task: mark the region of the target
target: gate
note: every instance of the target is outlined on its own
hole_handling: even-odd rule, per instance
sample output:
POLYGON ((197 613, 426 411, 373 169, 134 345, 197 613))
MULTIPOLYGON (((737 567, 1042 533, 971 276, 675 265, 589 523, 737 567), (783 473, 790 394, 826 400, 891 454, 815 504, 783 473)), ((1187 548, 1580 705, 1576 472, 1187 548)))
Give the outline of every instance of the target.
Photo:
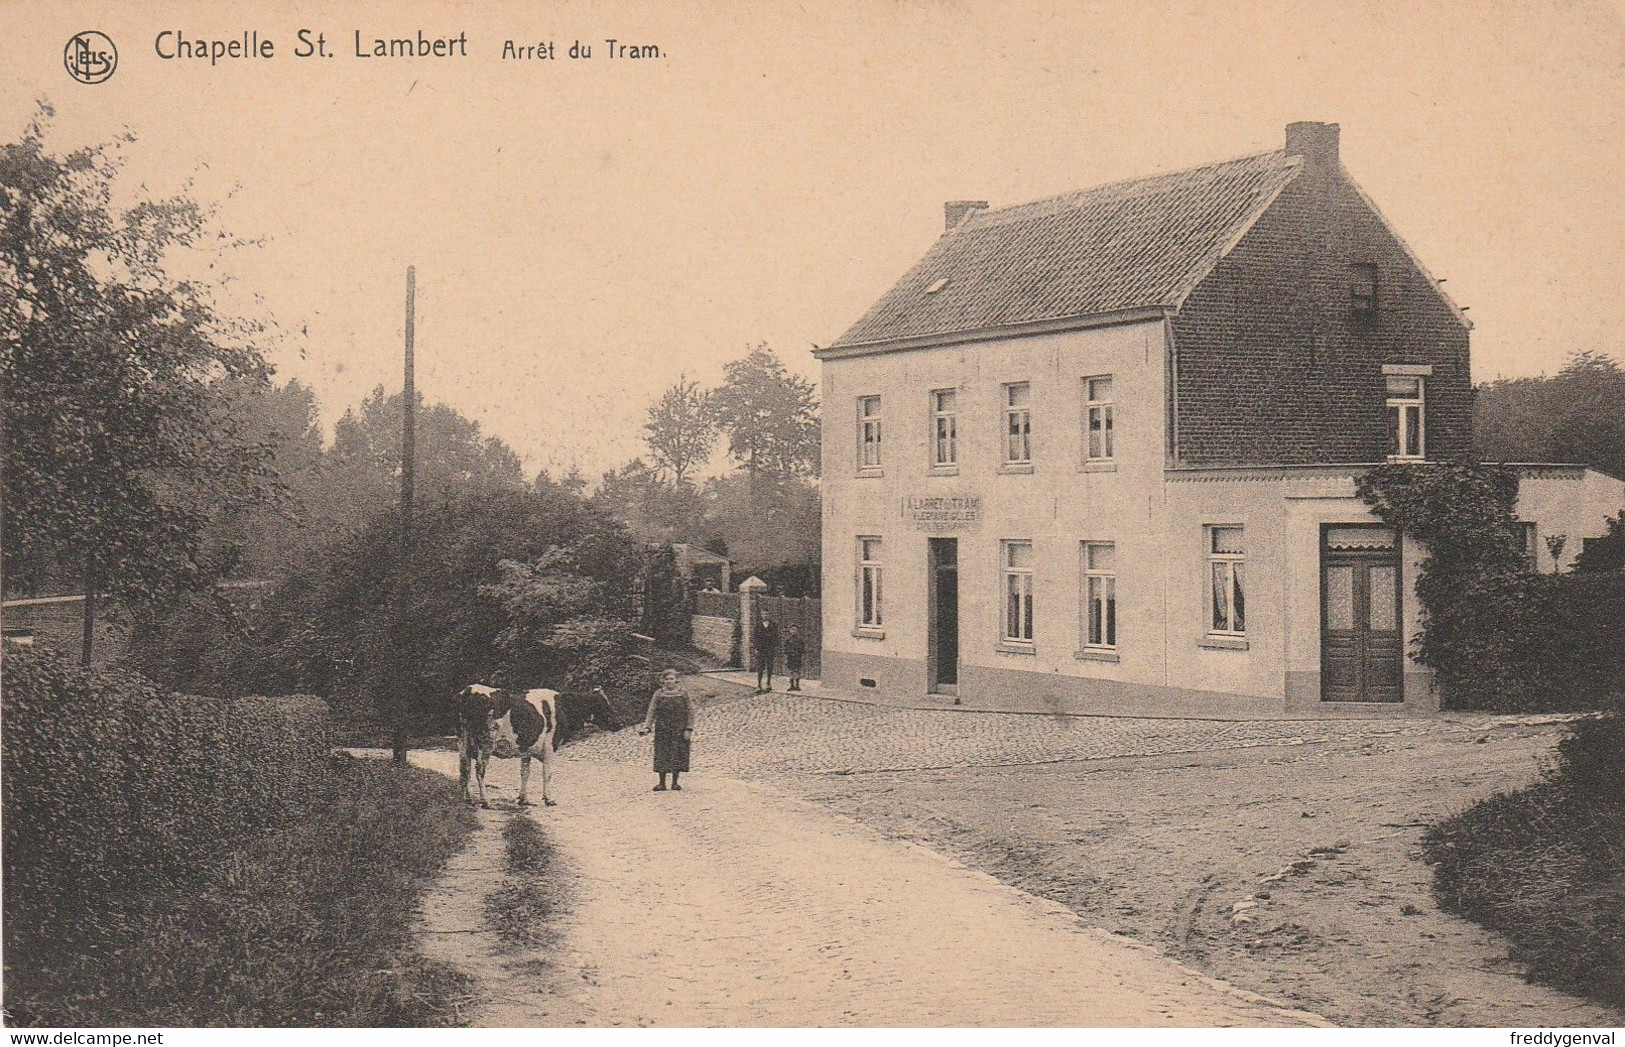
POLYGON ((804 650, 802 677, 809 679, 820 679, 821 661, 821 603, 819 599, 763 596, 756 599, 762 613, 779 626, 780 645, 775 664, 775 671, 782 674, 784 670, 783 644, 790 625, 798 625, 803 640, 804 650))

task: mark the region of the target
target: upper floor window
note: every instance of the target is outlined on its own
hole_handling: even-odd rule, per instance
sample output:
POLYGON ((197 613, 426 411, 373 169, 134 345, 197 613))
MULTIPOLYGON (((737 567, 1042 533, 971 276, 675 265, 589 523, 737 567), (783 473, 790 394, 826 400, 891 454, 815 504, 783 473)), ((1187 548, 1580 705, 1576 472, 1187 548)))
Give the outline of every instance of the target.
POLYGON ((859 536, 858 541, 858 564, 857 625, 861 628, 878 628, 883 625, 882 558, 882 538, 873 536, 859 536))
POLYGON ((1005 454, 1004 459, 1006 464, 1030 464, 1032 460, 1031 437, 1030 383, 1023 382, 1004 385, 1005 454))
POLYGON ((1417 375, 1388 375, 1385 379, 1386 384, 1389 437, 1389 454, 1390 458, 1419 460, 1425 458, 1425 378, 1417 375))
POLYGON ((957 395, 955 390, 944 389, 931 392, 932 424, 933 430, 931 463, 933 467, 947 467, 957 465, 957 395))
POLYGON ((1033 641, 1033 549, 1031 541, 1005 541, 1003 545, 1003 570, 1006 605, 1004 639, 1008 642, 1029 643, 1033 641))
POLYGON ((881 453, 882 428, 880 396, 866 396, 858 398, 858 435, 859 449, 858 462, 860 470, 878 470, 882 465, 881 453))
POLYGON ((1110 375, 1084 378, 1085 392, 1086 459, 1090 461, 1108 461, 1114 458, 1114 426, 1113 381, 1110 375))
POLYGON ((1084 586, 1084 605, 1085 647, 1113 649, 1117 646, 1117 615, 1115 585, 1115 546, 1111 543, 1085 542, 1082 547, 1084 586))
POLYGON ((1375 263, 1362 262, 1353 264, 1350 268, 1350 289, 1352 310, 1356 316, 1368 317, 1376 314, 1378 306, 1378 269, 1375 263))
POLYGON ((1241 636, 1245 633, 1244 560, 1243 528, 1238 526, 1209 526, 1208 531, 1208 554, 1210 579, 1209 618, 1211 633, 1241 636))

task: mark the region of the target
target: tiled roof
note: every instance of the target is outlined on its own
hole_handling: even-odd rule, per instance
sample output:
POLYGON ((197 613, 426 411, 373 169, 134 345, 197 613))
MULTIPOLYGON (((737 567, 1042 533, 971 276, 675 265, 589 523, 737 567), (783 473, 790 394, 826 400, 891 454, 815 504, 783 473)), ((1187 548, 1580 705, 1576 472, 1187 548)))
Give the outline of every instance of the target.
POLYGON ((1276 151, 1181 172, 1116 183, 1012 207, 976 212, 942 235, 925 256, 877 304, 833 344, 834 348, 1178 304, 1257 218, 1299 169, 1300 158, 1276 151), (940 290, 926 290, 944 279, 940 290))

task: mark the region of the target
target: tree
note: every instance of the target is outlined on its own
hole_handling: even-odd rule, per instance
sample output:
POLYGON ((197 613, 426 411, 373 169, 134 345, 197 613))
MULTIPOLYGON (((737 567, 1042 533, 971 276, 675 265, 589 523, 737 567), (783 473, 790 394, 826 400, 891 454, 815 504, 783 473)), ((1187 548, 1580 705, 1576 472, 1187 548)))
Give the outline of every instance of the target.
POLYGON ((645 441, 657 469, 670 474, 675 485, 684 486, 692 472, 709 458, 716 440, 717 426, 711 395, 684 374, 648 409, 648 419, 644 427, 645 441))
POLYGON ((663 483, 658 473, 640 458, 632 460, 618 470, 606 471, 591 499, 592 504, 621 521, 635 537, 647 544, 692 542, 702 530, 706 509, 706 496, 691 484, 678 485, 663 483))
POLYGON ((240 242, 213 228, 211 212, 183 196, 143 202, 125 210, 113 204, 113 189, 130 136, 56 156, 44 143, 52 111, 44 104, 19 141, 0 147, 0 385, 4 399, 4 558, 10 563, 66 558, 81 572, 86 600, 85 659, 90 660, 91 630, 99 595, 137 604, 211 586, 230 558, 204 549, 204 533, 220 507, 262 504, 276 497, 266 449, 243 439, 230 409, 227 382, 266 385, 271 371, 256 343, 266 332, 263 323, 228 318, 216 310, 208 285, 171 276, 165 261, 175 249, 237 247, 240 242))
POLYGON ((232 551, 227 573, 243 578, 265 579, 285 576, 321 538, 311 514, 311 502, 319 496, 324 444, 316 397, 311 389, 295 379, 282 386, 235 382, 224 385, 230 413, 240 437, 267 450, 271 469, 286 493, 279 505, 224 506, 209 533, 208 544, 232 551))
POLYGON ((564 584, 556 605, 525 604, 525 622, 556 624, 582 619, 615 620, 622 612, 640 564, 637 548, 618 524, 579 498, 556 488, 492 491, 479 500, 449 500, 422 506, 416 517, 414 552, 408 567, 401 566, 398 515, 382 514, 358 532, 341 538, 311 556, 266 598, 262 607, 244 614, 246 630, 221 628, 205 606, 167 624, 168 631, 209 638, 199 651, 184 645, 148 645, 140 670, 178 691, 224 695, 308 693, 328 697, 341 724, 370 728, 381 726, 381 698, 398 690, 404 693, 414 728, 449 726, 447 697, 470 681, 528 686, 558 686, 548 672, 578 662, 546 659, 523 645, 505 647, 499 638, 513 625, 500 586, 514 563, 522 581, 564 584))
POLYGON ((1625 571, 1625 510, 1606 520, 1606 532, 1604 536, 1587 540, 1573 568, 1580 573, 1604 573, 1625 571))
POLYGON ((755 477, 734 475, 711 480, 705 487, 705 519, 702 534, 714 545, 722 547, 735 566, 735 577, 741 579, 754 574, 768 580, 769 573, 782 582, 798 574, 804 576, 793 585, 798 592, 807 591, 809 566, 820 558, 821 512, 818 489, 810 480, 794 476, 762 475, 755 477))
POLYGON ((1625 412, 1619 409, 1625 401, 1625 370, 1605 354, 1589 351, 1573 354, 1557 376, 1500 380, 1479 386, 1475 410, 1475 438, 1479 456, 1486 461, 1552 461, 1585 464, 1615 477, 1625 477, 1625 412))
MULTIPOLYGON (((421 392, 417 394, 415 482, 418 502, 426 504, 498 490, 516 490, 526 486, 521 460, 500 438, 484 436, 479 425, 445 404, 426 405, 421 392)), ((333 463, 346 482, 357 472, 367 474, 366 486, 389 492, 384 499, 393 505, 401 463, 402 393, 386 394, 380 385, 355 410, 347 411, 336 425, 333 463)))
POLYGON ((781 476, 808 476, 817 474, 819 450, 818 404, 812 382, 788 372, 775 353, 762 342, 744 357, 725 365, 725 382, 713 395, 718 425, 728 433, 730 454, 752 477, 763 473, 781 476))
POLYGON ((506 559, 499 564, 500 581, 481 587, 481 597, 499 602, 505 623, 495 642, 504 662, 500 677, 518 686, 531 686, 541 682, 557 690, 586 690, 597 685, 609 689, 644 688, 648 672, 633 656, 635 644, 632 623, 617 614, 624 590, 617 591, 614 585, 625 584, 624 577, 607 582, 584 573, 572 550, 553 547, 529 563, 506 559))

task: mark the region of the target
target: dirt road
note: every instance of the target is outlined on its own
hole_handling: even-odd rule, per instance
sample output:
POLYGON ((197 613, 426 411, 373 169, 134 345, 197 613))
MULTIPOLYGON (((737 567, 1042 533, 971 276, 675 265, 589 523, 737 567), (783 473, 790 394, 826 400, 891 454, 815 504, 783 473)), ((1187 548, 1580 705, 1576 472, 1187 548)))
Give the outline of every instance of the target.
POLYGON ((1059 902, 1092 924, 1154 944, 1199 969, 1349 1026, 1614 1026, 1622 1016, 1571 995, 1527 982, 1499 936, 1440 910, 1432 897, 1432 871, 1419 857, 1423 828, 1483 798, 1533 781, 1561 728, 1500 725, 1478 730, 1376 735, 1364 739, 1030 766, 804 776, 783 785, 899 838, 919 841, 1022 888, 1059 902))
MULTIPOLYGON (((551 945, 533 955, 505 955, 480 924, 480 902, 500 875, 500 830, 518 786, 513 762, 494 764, 497 811, 426 905, 422 940, 432 956, 460 963, 483 983, 485 992, 468 1019, 475 1025, 841 1026, 989 1025, 1184 1026, 1313 1024, 1316 1020, 1211 980, 1145 946, 1088 927, 1071 912, 908 843, 900 842, 778 790, 714 775, 689 775, 682 792, 653 794, 641 761, 561 759, 555 792, 561 806, 531 812, 558 853, 557 879, 566 901, 551 945)), ((419 762, 455 774, 453 753, 424 753, 419 762)))
MULTIPOLYGON (((681 794, 648 795, 648 741, 628 731, 590 738, 563 751, 557 783, 565 805, 537 815, 569 864, 560 880, 575 892, 562 946, 535 963, 497 955, 451 911, 442 938, 495 989, 479 1020, 497 1024, 866 1023, 1192 1023, 1277 1020, 1209 992, 1199 979, 1086 926, 1147 943, 1192 968, 1344 1025, 1614 1026, 1620 1015, 1525 981, 1500 938, 1437 908, 1417 845, 1424 827, 1489 795, 1531 782, 1564 727, 1544 717, 1521 722, 1463 715, 1412 720, 1222 722, 1030 716, 896 709, 782 694, 757 697, 712 680, 687 682, 702 702, 694 774, 681 794), (547 1004, 535 986, 538 970, 566 990, 547 1004)), ((494 873, 475 868, 437 904, 475 906, 494 873)), ((500 862, 500 841, 487 841, 466 862, 500 862)), ((517 776, 509 763, 498 774, 508 800, 517 776)))

